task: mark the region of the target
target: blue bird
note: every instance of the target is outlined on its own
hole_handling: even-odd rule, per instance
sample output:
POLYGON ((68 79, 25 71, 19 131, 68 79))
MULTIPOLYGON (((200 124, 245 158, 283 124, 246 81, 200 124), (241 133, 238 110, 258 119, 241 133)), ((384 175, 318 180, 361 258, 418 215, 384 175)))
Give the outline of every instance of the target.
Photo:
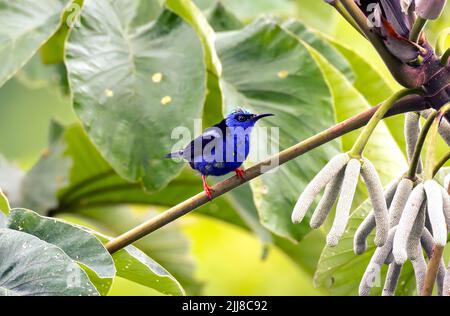
POLYGON ((213 191, 206 181, 206 176, 221 176, 234 171, 239 178, 244 179, 245 172, 240 167, 247 157, 250 150, 250 138, 252 129, 259 119, 274 115, 269 113, 265 114, 254 114, 242 109, 237 109, 231 113, 219 123, 205 130, 200 136, 193 140, 183 149, 166 155, 165 158, 182 158, 188 162, 192 169, 199 171, 202 176, 203 190, 211 201, 213 191))

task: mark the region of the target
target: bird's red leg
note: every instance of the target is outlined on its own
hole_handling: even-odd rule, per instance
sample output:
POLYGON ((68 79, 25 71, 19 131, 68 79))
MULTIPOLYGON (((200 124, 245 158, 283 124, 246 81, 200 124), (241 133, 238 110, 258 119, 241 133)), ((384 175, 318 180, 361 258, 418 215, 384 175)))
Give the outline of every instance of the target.
POLYGON ((208 196, 209 200, 212 200, 212 192, 213 192, 212 188, 208 185, 206 180, 206 176, 202 175, 203 188, 206 195, 208 196))
POLYGON ((236 169, 235 170, 236 176, 237 176, 242 179, 245 180, 244 175, 245 175, 245 171, 243 169, 239 168, 238 168, 236 169))

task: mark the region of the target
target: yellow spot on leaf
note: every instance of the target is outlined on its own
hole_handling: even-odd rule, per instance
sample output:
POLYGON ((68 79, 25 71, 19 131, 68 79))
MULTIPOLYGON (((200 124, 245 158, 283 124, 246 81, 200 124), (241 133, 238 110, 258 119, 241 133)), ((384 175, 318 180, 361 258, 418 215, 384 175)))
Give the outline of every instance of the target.
POLYGON ((282 70, 277 73, 279 74, 277 74, 280 79, 285 79, 289 74, 290 73, 286 70, 282 70))
POLYGON ((114 95, 114 91, 110 90, 111 89, 107 89, 104 91, 104 95, 107 97, 113 97, 114 95))
POLYGON ((163 77, 162 73, 158 72, 156 74, 155 72, 152 76, 152 81, 155 83, 159 83, 161 82, 163 77))
POLYGON ((161 100, 161 104, 164 105, 166 105, 172 102, 172 98, 169 96, 164 96, 161 100))

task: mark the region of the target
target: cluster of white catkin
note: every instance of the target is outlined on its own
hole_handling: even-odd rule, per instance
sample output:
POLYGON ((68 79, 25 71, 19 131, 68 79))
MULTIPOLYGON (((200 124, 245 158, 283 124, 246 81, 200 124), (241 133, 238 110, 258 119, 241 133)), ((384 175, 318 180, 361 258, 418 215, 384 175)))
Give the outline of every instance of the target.
POLYGON ((330 212, 337 199, 336 214, 332 227, 327 237, 327 244, 332 247, 337 245, 345 231, 348 221, 359 177, 361 175, 367 187, 371 200, 374 211, 373 212, 374 224, 377 228, 375 242, 377 246, 381 246, 385 244, 388 236, 388 213, 386 201, 384 197, 382 185, 374 166, 370 161, 364 158, 358 159, 350 157, 348 153, 344 153, 336 156, 325 166, 307 186, 299 198, 294 208, 292 215, 292 222, 297 223, 302 222, 308 210, 314 201, 317 195, 324 189, 324 193, 317 207, 314 212, 310 222, 311 228, 317 228, 321 226, 330 212))
MULTIPOLYGON (((444 247, 447 242, 447 238, 450 227, 450 202, 449 187, 450 175, 447 175, 443 188, 436 180, 421 181, 419 177, 415 182, 405 177, 394 181, 385 189, 384 198, 388 206, 389 220, 389 233, 387 241, 382 247, 378 247, 373 255, 361 281, 359 291, 359 295, 369 295, 374 283, 374 278, 378 277, 383 264, 389 265, 387 274, 382 294, 387 296, 394 295, 403 265, 409 259, 412 264, 416 278, 417 292, 422 293, 427 266, 423 253, 424 250, 429 259, 432 255, 434 246, 444 247)), ((411 159, 420 130, 419 120, 421 115, 427 118, 430 114, 429 110, 419 114, 413 113, 407 115, 405 123, 405 136, 407 143, 408 158, 411 159)), ((354 238, 354 250, 357 255, 363 253, 367 247, 366 242, 369 235, 375 227, 374 210, 365 219, 356 231, 354 238)), ((438 295, 450 295, 450 264, 447 273, 442 260, 437 275, 437 282, 438 295)), ((445 141, 450 144, 450 124, 444 119, 439 130, 445 141)), ((421 164, 419 164, 418 173, 422 170, 421 164)))

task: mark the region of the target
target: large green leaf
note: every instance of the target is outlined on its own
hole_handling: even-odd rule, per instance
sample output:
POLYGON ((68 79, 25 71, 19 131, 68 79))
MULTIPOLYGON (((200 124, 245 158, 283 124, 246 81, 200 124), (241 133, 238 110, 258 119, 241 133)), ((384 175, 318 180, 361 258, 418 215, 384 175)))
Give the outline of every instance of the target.
POLYGON ((90 137, 113 168, 122 176, 132 181, 142 180, 147 190, 159 189, 168 183, 183 166, 163 157, 172 150, 171 131, 180 126, 192 127, 194 118, 200 118, 205 96, 206 82, 205 68, 201 43, 196 34, 181 18, 165 10, 155 22, 145 19, 146 10, 138 10, 137 1, 125 0, 85 0, 81 22, 81 27, 73 29, 66 45, 66 60, 74 101, 74 107, 90 137))
MULTIPOLYGON (((238 105, 257 113, 275 113, 274 117, 260 121, 259 126, 279 128, 279 140, 272 133, 270 138, 272 148, 284 149, 335 124, 330 92, 318 66, 303 44, 272 21, 268 19, 260 19, 242 30, 225 33, 219 36, 216 44, 223 67, 223 76, 220 81, 225 103, 224 110, 229 111, 238 105)), ((290 214, 299 194, 309 181, 338 150, 337 142, 332 142, 278 168, 273 172, 262 176, 252 181, 255 202, 260 214, 260 219, 265 226, 278 235, 295 240, 301 239, 309 230, 308 224, 296 225, 291 223, 290 214)))
POLYGON ((83 270, 59 248, 27 233, 9 229, 0 229, 0 295, 98 295, 97 291, 83 270))
POLYGON ((73 260, 81 264, 94 272, 96 276, 100 280, 98 288, 99 292, 106 295, 111 285, 116 272, 113 261, 110 255, 99 240, 92 234, 81 227, 64 222, 60 220, 40 216, 36 213, 29 210, 21 209, 13 209, 9 218, 8 228, 21 231, 33 235, 46 242, 55 245, 61 249, 73 260))
POLYGON ((61 22, 61 17, 65 8, 70 1, 68 0, 50 0, 44 1, 22 0, 11 1, 9 0, 0 0, 0 19, 1 23, 0 36, 0 59, 2 63, 0 67, 0 87, 17 72, 33 55, 46 40, 58 29, 61 22))
POLYGON ((296 19, 290 19, 281 25, 318 51, 332 64, 342 73, 343 73, 350 82, 353 82, 355 79, 351 65, 343 55, 325 40, 319 36, 317 32, 309 29, 303 23, 296 19))

